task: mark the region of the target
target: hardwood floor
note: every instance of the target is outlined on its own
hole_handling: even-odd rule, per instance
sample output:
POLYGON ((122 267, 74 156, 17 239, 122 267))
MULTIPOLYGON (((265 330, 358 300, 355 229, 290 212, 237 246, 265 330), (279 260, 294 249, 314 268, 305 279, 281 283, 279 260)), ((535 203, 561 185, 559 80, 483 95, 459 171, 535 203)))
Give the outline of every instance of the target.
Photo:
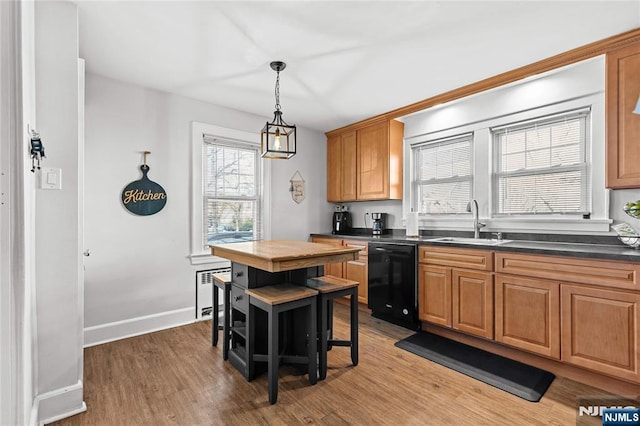
MULTIPOLYGON (((222 358, 222 344, 211 347, 210 322, 202 322, 85 349, 84 387, 87 412, 59 421, 55 425, 121 425, 316 424, 339 425, 345 424, 442 425, 518 425, 533 424, 576 425, 578 397, 610 395, 604 392, 558 376, 540 402, 531 403, 395 347, 393 343, 413 332, 378 320, 360 312, 360 360, 357 368, 350 365, 349 348, 335 348, 329 352, 327 379, 311 386, 306 375, 299 375, 291 368, 281 366, 278 401, 273 407, 268 402, 266 373, 251 382, 245 381, 241 374, 222 358)), ((335 304, 335 336, 348 336, 348 310, 346 306, 335 304)), ((600 424, 599 418, 580 417, 580 424, 600 424)))

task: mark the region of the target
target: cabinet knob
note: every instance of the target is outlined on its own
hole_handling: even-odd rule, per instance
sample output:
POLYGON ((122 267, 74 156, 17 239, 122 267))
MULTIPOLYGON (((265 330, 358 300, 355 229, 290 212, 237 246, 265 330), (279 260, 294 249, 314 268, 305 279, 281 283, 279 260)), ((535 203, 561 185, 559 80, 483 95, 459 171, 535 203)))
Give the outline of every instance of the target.
POLYGON ((239 272, 235 272, 234 275, 236 278, 241 277, 243 276, 243 272, 241 271, 237 271, 239 272))
POLYGON ((237 302, 241 300, 242 298, 242 296, 233 296, 234 303, 235 302, 237 302))

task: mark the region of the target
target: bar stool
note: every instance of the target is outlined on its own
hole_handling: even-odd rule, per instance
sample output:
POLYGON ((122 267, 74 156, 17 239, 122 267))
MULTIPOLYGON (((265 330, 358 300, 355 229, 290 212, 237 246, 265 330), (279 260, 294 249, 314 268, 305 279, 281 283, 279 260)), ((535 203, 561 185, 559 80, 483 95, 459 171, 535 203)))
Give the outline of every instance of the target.
POLYGON ((213 294, 212 327, 212 345, 217 347, 219 324, 218 312, 219 300, 218 289, 223 289, 224 301, 223 345, 223 359, 227 361, 229 352, 230 338, 230 304, 231 282, 231 272, 226 273, 213 274, 213 294))
POLYGON ((316 313, 316 297, 318 292, 307 287, 290 284, 281 284, 256 288, 246 289, 245 293, 249 296, 249 312, 247 320, 248 333, 249 339, 247 343, 247 348, 249 368, 249 379, 254 376, 254 362, 268 362, 268 391, 270 404, 274 404, 277 400, 278 388, 278 369, 281 362, 308 364, 309 381, 313 386, 317 381, 317 376, 316 313), (278 351, 279 345, 279 314, 285 312, 304 307, 308 308, 308 329, 307 356, 280 355, 278 351), (255 325, 256 309, 260 309, 268 313, 268 350, 266 354, 255 354, 255 325))
POLYGON ((318 303, 318 325, 320 346, 319 351, 319 376, 320 380, 325 380, 327 372, 327 352, 329 346, 351 346, 351 359, 354 366, 358 365, 358 307, 357 292, 359 283, 356 281, 330 276, 322 276, 307 279, 306 286, 319 292, 318 303), (350 309, 351 313, 350 332, 350 340, 336 340, 332 338, 333 304, 334 298, 350 296, 350 309))

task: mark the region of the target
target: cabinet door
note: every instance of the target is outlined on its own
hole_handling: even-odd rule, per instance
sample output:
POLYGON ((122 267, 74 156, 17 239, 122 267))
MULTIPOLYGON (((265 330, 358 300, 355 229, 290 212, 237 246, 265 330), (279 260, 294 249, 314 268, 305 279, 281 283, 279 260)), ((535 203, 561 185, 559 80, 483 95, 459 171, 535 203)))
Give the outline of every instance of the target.
POLYGON ((369 126, 357 131, 357 175, 358 179, 357 184, 357 200, 368 200, 385 199, 389 198, 389 141, 388 122, 381 123, 369 126))
POLYGON ((445 326, 451 327, 452 323, 451 294, 451 268, 420 264, 419 269, 418 309, 420 319, 426 321, 445 326))
POLYGON ((607 157, 606 188, 635 188, 640 187, 640 124, 640 118, 633 113, 640 91, 640 46, 640 42, 635 44, 607 53, 606 62, 606 101, 607 157))
POLYGON ((358 302, 366 304, 368 303, 368 270, 367 257, 360 256, 358 260, 346 262, 345 274, 345 278, 356 281, 358 281, 358 302))
MULTIPOLYGON (((324 271, 325 275, 329 275, 338 277, 343 279, 343 268, 344 262, 340 262, 338 263, 324 264, 324 271)), ((342 241, 341 239, 314 237, 312 237, 312 242, 342 246, 342 241)))
POLYGON ((640 337, 639 328, 638 307, 640 303, 640 294, 636 293, 561 284, 562 320, 562 360, 583 367, 595 370, 602 373, 633 381, 640 382, 640 354, 638 344, 640 337))
POLYGON ((342 202, 342 195, 341 185, 342 179, 342 149, 341 136, 335 136, 327 139, 327 201, 332 202, 342 202))
POLYGON ((356 131, 344 133, 341 137, 341 156, 342 160, 341 167, 341 201, 355 201, 357 197, 356 180, 357 182, 357 160, 356 151, 357 147, 356 138, 356 131))
POLYGON ((453 328, 467 333, 486 338, 492 339, 494 335, 493 306, 493 277, 492 273, 454 269, 452 271, 452 305, 453 311, 452 324, 453 328))
POLYGON ((560 358, 560 301, 559 283, 547 280, 517 277, 497 274, 495 278, 495 340, 522 349, 558 359, 560 358))

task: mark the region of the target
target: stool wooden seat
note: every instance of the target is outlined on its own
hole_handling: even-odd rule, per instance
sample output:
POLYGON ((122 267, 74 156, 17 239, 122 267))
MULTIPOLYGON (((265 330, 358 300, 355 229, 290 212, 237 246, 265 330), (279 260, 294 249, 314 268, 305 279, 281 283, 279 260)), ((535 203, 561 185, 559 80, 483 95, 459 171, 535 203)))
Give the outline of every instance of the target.
POLYGON ((277 401, 278 385, 278 370, 280 362, 297 363, 307 364, 310 384, 314 385, 317 381, 317 346, 315 336, 317 332, 316 317, 316 301, 317 291, 307 287, 287 283, 276 285, 248 289, 244 291, 249 297, 249 312, 247 323, 249 339, 247 346, 249 369, 249 379, 254 376, 254 363, 267 361, 268 367, 268 387, 269 401, 272 405, 277 401), (279 342, 279 314, 304 307, 308 308, 308 333, 307 356, 282 355, 278 354, 279 342), (255 309, 260 309, 268 313, 268 333, 267 354, 255 354, 255 309))
POLYGON ((223 340, 223 359, 227 361, 228 357, 231 336, 230 333, 230 304, 231 282, 231 272, 225 273, 213 274, 213 283, 212 290, 213 294, 212 325, 212 345, 217 347, 219 324, 218 311, 219 301, 218 288, 223 290, 224 297, 223 340))
POLYGON ((359 282, 332 276, 323 276, 321 277, 311 278, 307 279, 306 285, 311 288, 319 292, 317 313, 318 317, 319 359, 319 376, 320 380, 325 380, 327 372, 327 351, 330 346, 351 346, 351 359, 354 366, 358 365, 358 301, 357 293, 359 282), (337 340, 332 338, 333 302, 335 298, 347 296, 350 296, 350 340, 337 340))

